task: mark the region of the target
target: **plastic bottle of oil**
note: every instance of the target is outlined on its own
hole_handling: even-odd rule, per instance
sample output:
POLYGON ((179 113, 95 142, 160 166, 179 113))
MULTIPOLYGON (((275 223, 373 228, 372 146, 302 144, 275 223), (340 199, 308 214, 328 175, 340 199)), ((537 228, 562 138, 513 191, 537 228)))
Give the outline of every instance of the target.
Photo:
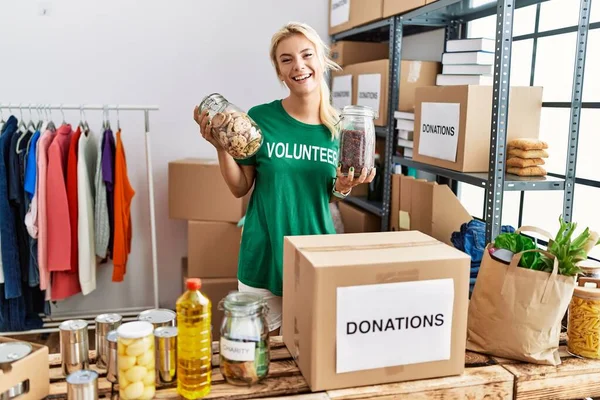
POLYGON ((197 278, 191 278, 186 280, 187 291, 180 296, 176 303, 178 332, 177 349, 178 358, 177 381, 177 388, 178 394, 187 399, 199 399, 210 393, 212 368, 211 363, 212 350, 211 315, 211 300, 201 292, 201 280, 197 278))

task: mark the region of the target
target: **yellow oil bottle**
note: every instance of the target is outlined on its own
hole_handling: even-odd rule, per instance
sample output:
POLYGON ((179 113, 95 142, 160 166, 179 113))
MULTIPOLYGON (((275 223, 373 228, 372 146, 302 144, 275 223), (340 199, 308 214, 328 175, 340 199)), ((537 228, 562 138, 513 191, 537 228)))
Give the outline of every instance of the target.
POLYGON ((196 399, 201 398, 209 394, 211 389, 211 378, 212 370, 211 363, 212 349, 211 344, 212 340, 211 329, 211 300, 201 292, 201 280, 197 278, 188 278, 186 282, 186 291, 177 299, 176 306, 178 331, 177 348, 178 359, 177 380, 177 390, 179 395, 187 399, 196 399))

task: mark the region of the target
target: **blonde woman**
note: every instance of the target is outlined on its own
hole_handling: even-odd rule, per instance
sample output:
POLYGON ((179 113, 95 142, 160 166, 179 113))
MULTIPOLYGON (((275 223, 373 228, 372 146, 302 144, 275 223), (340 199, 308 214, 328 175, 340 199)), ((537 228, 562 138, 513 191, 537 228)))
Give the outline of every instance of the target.
POLYGON ((240 251, 238 270, 239 290, 259 292, 266 297, 270 311, 267 317, 271 334, 279 334, 282 315, 283 237, 292 235, 333 234, 335 230, 330 212, 329 202, 346 196, 355 185, 374 180, 375 169, 368 177, 365 171, 357 178, 341 176, 338 165, 338 113, 330 103, 330 93, 326 80, 326 71, 341 68, 329 58, 329 49, 313 28, 301 23, 288 23, 272 37, 270 54, 277 76, 290 91, 286 98, 250 108, 249 114, 261 128, 264 136, 264 143, 256 155, 246 160, 234 160, 209 134, 210 121, 206 114, 198 114, 197 107, 193 113, 203 137, 217 148, 221 172, 231 191, 237 197, 243 197, 254 186, 245 219, 240 251))

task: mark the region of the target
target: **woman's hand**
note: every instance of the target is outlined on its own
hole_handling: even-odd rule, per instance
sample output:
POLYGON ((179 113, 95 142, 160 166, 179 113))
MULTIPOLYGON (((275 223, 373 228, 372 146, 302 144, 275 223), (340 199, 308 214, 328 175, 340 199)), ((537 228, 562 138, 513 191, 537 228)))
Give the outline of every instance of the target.
POLYGON ((214 146, 218 151, 221 147, 217 140, 213 137, 210 126, 210 119, 208 111, 203 112, 202 114, 198 113, 198 105, 194 109, 194 119, 200 127, 200 133, 202 137, 214 146))
POLYGON ((338 166, 337 171, 337 177, 335 185, 335 190, 343 194, 347 193, 354 187, 363 183, 370 183, 374 178, 376 174, 376 170, 377 169, 373 168, 367 177, 367 169, 363 168, 359 177, 354 178, 354 171, 352 167, 350 170, 348 176, 344 176, 341 172, 341 168, 342 167, 338 166))

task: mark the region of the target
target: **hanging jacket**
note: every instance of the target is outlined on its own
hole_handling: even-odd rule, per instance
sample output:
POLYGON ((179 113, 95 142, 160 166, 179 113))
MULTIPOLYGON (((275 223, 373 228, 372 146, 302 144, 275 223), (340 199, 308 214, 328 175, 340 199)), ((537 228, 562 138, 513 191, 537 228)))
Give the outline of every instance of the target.
POLYGON ((72 134, 71 139, 69 144, 67 166, 67 196, 69 213, 69 217, 71 229, 70 264, 70 271, 75 274, 78 274, 78 186, 78 173, 77 169, 78 155, 78 146, 81 133, 80 127, 78 127, 76 131, 72 134))
POLYGON ((110 225, 108 211, 106 186, 103 177, 103 172, 102 163, 103 155, 104 133, 96 140, 97 152, 97 160, 94 180, 95 184, 95 203, 94 207, 95 235, 95 254, 103 260, 106 259, 110 233, 110 225))
POLYGON ((82 134, 79 139, 78 150, 77 172, 78 204, 78 238, 79 250, 78 255, 79 273, 79 277, 82 293, 86 295, 92 292, 96 287, 96 258, 94 228, 94 197, 95 193, 94 174, 96 170, 97 158, 97 149, 92 132, 90 131, 86 134, 82 134))
MULTIPOLYGON (((112 131, 109 129, 104 132, 104 136, 102 156, 102 170, 103 178, 106 188, 107 204, 109 223, 109 233, 108 250, 111 254, 113 249, 114 235, 114 175, 115 177, 114 168, 115 164, 114 160, 115 156, 115 143, 112 131)), ((112 254, 108 255, 112 258, 112 254)))
POLYGON ((127 175, 127 167, 125 151, 121 139, 121 131, 118 130, 116 136, 117 141, 116 148, 115 161, 114 214, 115 229, 114 230, 114 238, 113 261, 114 267, 112 280, 115 282, 123 281, 126 270, 126 265, 131 248, 132 232, 131 216, 130 212, 131 202, 135 194, 127 175))
POLYGON ((63 125, 58 129, 57 133, 48 150, 47 191, 46 195, 48 236, 47 246, 48 260, 48 268, 52 273, 52 300, 61 300, 81 292, 78 275, 71 272, 71 228, 67 195, 67 167, 69 146, 72 134, 71 125, 63 125))
POLYGON ((38 189, 35 195, 37 203, 37 224, 38 246, 38 263, 40 275, 40 289, 45 290, 47 301, 51 298, 50 272, 48 268, 48 230, 47 207, 47 193, 48 189, 47 180, 48 156, 48 150, 57 133, 48 129, 40 138, 38 146, 38 189))

